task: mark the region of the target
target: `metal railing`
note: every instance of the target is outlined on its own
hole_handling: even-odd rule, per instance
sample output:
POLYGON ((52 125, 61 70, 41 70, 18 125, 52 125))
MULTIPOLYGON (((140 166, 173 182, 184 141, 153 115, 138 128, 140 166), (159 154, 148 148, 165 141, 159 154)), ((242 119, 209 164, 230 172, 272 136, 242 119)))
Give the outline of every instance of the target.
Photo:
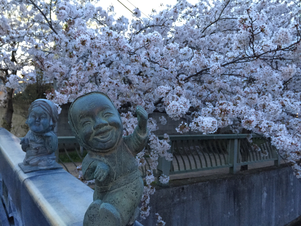
POLYGON ((235 173, 241 169, 239 167, 261 162, 274 161, 274 164, 279 165, 280 158, 275 148, 265 139, 259 136, 253 135, 253 143, 248 142, 247 138, 251 135, 248 134, 220 134, 216 135, 170 135, 171 150, 170 150, 173 155, 173 161, 169 162, 162 159, 158 167, 160 172, 167 175, 183 173, 220 168, 229 168, 229 173, 235 173))
POLYGON ((78 143, 75 137, 73 136, 61 136, 59 137, 58 138, 58 143, 59 143, 57 152, 56 153, 56 158, 58 163, 62 164, 65 170, 70 173, 70 167, 67 166, 66 162, 70 163, 76 168, 80 166, 82 161, 85 156, 87 152, 83 150, 83 149, 78 143))
MULTIPOLYGON (((158 175, 164 174, 168 176, 174 174, 178 174, 197 171, 221 168, 229 168, 229 173, 235 173, 240 170, 240 167, 249 165, 249 164, 261 162, 274 161, 275 166, 279 164, 280 158, 275 148, 265 139, 259 136, 255 135, 252 136, 253 143, 249 143, 247 139, 250 135, 248 134, 219 134, 215 135, 170 135, 170 141, 171 147, 170 151, 173 155, 173 159, 171 162, 161 158, 159 160, 158 171, 158 175)), ((79 166, 86 153, 76 141, 75 137, 58 137, 59 141, 59 150, 57 153, 57 161, 62 164, 67 171, 70 172, 70 170, 66 164, 66 161, 70 162, 74 168, 79 166), (78 159, 74 160, 74 155, 78 159)), ((142 169, 142 173, 145 175, 147 169, 149 169, 149 165, 146 157, 146 166, 142 169)))

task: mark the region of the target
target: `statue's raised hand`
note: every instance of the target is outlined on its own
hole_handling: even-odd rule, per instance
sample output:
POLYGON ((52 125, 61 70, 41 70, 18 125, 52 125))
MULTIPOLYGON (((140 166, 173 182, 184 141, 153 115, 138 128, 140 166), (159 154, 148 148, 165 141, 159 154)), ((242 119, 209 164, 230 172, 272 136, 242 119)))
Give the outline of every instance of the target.
POLYGON ((137 106, 136 111, 138 121, 138 125, 140 132, 145 133, 146 133, 147 128, 147 124, 148 114, 142 106, 137 106))

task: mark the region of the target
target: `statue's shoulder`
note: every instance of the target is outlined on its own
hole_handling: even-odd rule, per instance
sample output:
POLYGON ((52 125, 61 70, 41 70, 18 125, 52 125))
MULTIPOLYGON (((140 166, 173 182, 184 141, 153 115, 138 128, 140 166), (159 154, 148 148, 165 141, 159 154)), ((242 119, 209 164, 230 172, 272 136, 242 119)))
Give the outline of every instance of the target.
POLYGON ((32 136, 33 134, 31 130, 29 130, 23 138, 24 140, 24 138, 28 138, 32 136))

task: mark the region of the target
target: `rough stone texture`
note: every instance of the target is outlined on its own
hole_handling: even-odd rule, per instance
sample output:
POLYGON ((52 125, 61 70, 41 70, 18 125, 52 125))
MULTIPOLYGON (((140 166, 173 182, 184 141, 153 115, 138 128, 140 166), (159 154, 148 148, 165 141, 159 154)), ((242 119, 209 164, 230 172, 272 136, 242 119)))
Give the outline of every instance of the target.
POLYGON ((151 211, 152 215, 147 219, 139 222, 146 226, 155 226, 156 218, 154 214, 159 213, 167 225, 178 226, 226 226, 268 226, 282 226, 292 221, 301 215, 301 181, 294 176, 290 167, 272 167, 264 170, 258 170, 246 172, 236 175, 228 175, 221 178, 214 178, 188 185, 171 185, 171 187, 157 190, 151 200, 151 211))

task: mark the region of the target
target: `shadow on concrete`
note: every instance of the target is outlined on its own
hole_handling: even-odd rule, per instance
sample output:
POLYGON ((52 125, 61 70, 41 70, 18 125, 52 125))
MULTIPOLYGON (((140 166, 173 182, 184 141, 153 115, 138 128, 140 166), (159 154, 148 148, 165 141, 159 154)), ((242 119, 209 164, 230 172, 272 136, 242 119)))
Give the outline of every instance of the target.
POLYGON ((301 226, 301 216, 298 217, 298 218, 288 224, 284 225, 287 226, 301 226))

